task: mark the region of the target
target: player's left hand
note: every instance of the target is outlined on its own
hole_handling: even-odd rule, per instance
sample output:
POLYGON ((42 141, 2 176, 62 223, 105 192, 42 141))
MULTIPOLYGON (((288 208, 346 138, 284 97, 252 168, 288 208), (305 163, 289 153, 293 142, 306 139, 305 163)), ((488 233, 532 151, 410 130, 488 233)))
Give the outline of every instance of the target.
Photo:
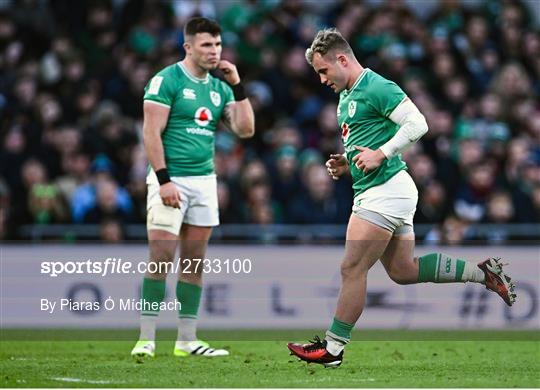
POLYGON ((218 65, 218 67, 223 73, 226 81, 230 86, 240 83, 240 77, 237 69, 235 65, 230 62, 225 60, 221 60, 218 65))
POLYGON ((370 148, 355 145, 354 147, 360 152, 354 156, 352 160, 356 167, 366 173, 379 167, 386 157, 380 149, 374 150, 368 149, 370 148))

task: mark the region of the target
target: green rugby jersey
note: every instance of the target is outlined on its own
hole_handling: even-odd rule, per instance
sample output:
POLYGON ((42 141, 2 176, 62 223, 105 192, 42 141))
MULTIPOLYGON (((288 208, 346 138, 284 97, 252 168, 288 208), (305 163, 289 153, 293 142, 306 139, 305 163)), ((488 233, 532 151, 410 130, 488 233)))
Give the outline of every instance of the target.
POLYGON ((344 145, 353 181, 354 197, 370 188, 384 183, 401 170, 407 169, 406 165, 402 160, 400 155, 384 160, 379 168, 365 174, 353 164, 352 159, 358 152, 353 145, 367 147, 373 150, 377 149, 393 137, 400 127, 388 118, 391 113, 406 96, 404 92, 393 82, 366 68, 351 88, 341 92, 337 111, 338 123, 342 131, 342 141, 344 145))
POLYGON ((149 100, 170 107, 168 122, 162 136, 166 165, 171 176, 201 176, 214 174, 214 149, 215 131, 225 105, 234 102, 233 91, 227 83, 209 74, 203 79, 196 78, 179 62, 167 67, 160 71, 149 81, 145 88, 144 100, 149 100))

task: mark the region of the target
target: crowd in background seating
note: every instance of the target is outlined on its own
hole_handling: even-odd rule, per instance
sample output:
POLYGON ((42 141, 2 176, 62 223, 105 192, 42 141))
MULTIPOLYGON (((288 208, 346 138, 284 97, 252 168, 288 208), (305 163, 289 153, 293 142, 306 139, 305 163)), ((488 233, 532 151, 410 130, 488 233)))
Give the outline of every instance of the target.
POLYGON ((335 25, 349 41, 361 63, 399 84, 426 117, 430 131, 403 156, 421 194, 414 223, 434 224, 426 239, 431 242, 458 242, 467 238, 468 227, 475 223, 540 223, 540 39, 538 14, 524 2, 503 0, 467 2, 441 0, 419 10, 405 1, 209 1, 4 1, 0 7, 0 239, 18 239, 21 225, 69 223, 101 225, 103 239, 122 239, 125 223, 145 223, 147 161, 141 139, 143 88, 156 71, 183 58, 183 23, 190 17, 199 15, 214 18, 222 24, 223 57, 237 65, 256 113, 256 136, 242 141, 220 126, 215 137, 221 223, 288 224, 346 224, 352 201, 350 177, 333 182, 323 166, 330 153, 342 152, 336 117, 337 96, 320 82, 303 55, 319 28, 335 25))

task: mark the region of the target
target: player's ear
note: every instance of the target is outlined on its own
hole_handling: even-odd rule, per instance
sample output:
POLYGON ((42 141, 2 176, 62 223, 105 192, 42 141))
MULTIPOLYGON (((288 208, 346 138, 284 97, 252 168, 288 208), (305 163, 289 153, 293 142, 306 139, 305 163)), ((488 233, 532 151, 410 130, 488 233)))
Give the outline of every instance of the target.
POLYGON ((183 43, 183 47, 186 53, 188 53, 189 52, 191 48, 191 44, 187 41, 183 43))
POLYGON ((343 54, 338 54, 337 57, 337 62, 343 66, 347 66, 348 62, 348 61, 347 57, 343 54))

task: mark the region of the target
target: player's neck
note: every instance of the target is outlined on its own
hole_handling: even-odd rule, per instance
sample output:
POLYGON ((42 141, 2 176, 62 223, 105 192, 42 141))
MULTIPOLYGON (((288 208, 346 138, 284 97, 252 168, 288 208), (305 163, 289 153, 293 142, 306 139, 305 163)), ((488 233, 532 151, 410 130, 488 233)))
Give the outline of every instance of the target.
POLYGON ((208 72, 208 71, 198 66, 193 62, 188 59, 190 58, 186 58, 180 62, 182 63, 182 64, 189 73, 196 78, 203 79, 207 78, 208 72))
POLYGON ((350 90, 365 70, 366 69, 359 64, 354 64, 352 69, 351 72, 351 76, 347 84, 347 90, 350 90))

